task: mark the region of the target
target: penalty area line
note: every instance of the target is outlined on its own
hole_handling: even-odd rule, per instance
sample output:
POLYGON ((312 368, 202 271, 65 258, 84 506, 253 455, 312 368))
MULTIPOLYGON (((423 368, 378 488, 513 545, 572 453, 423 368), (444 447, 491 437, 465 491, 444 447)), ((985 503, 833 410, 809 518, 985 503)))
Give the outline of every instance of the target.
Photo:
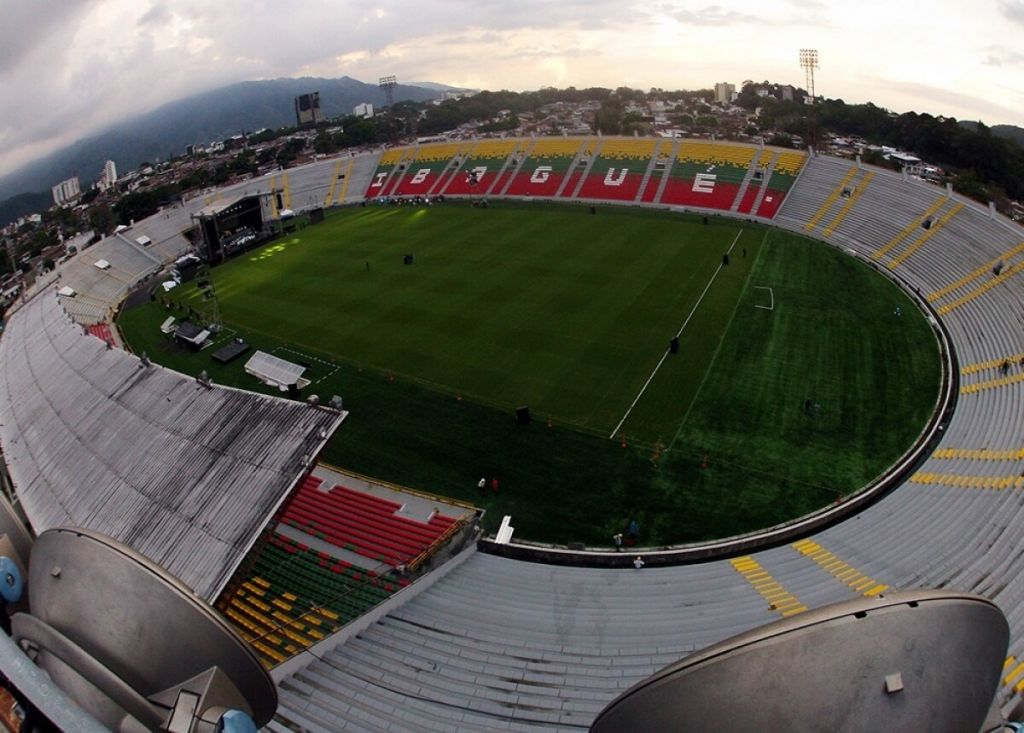
POLYGON ((754 289, 763 290, 767 290, 770 297, 770 304, 766 306, 765 305, 755 304, 755 308, 763 309, 771 311, 775 310, 774 309, 774 299, 773 288, 768 286, 754 286, 754 289))
MULTIPOLYGON (((645 392, 669 354, 667 347, 660 359, 619 422, 610 434, 608 439, 613 439, 645 392)), ((687 326, 710 288, 725 264, 720 262, 717 268, 711 277, 683 323, 675 335, 677 339, 687 326)), ((726 253, 731 253, 744 230, 740 229, 726 253)))

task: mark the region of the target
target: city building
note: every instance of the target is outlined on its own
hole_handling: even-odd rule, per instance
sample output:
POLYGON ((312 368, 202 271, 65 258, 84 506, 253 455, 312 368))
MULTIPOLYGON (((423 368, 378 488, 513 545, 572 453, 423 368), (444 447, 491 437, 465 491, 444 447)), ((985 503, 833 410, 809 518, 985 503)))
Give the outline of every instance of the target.
POLYGON ((724 105, 731 104, 736 94, 736 89, 734 84, 728 83, 716 83, 715 88, 715 98, 718 103, 724 105))
POLYGON ((319 92, 313 92, 296 96, 294 100, 297 126, 314 125, 320 122, 324 119, 321 111, 319 92))
POLYGON ((372 103, 365 103, 365 102, 355 106, 353 109, 353 115, 362 118, 372 118, 374 115, 374 108, 372 103))
POLYGON ((117 182, 117 174, 116 165, 113 160, 108 160, 105 164, 100 178, 99 185, 100 190, 107 190, 117 182))
POLYGON ((61 207, 76 202, 80 196, 80 186, 78 177, 74 176, 55 185, 51 189, 54 202, 61 207))

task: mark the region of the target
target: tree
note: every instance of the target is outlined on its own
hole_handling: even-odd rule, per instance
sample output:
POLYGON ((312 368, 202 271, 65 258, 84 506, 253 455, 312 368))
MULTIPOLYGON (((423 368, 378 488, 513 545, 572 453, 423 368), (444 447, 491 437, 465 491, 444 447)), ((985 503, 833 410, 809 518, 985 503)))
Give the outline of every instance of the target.
POLYGON ((88 209, 87 217, 88 225, 93 231, 102 235, 109 235, 117 225, 117 217, 106 204, 94 205, 88 209))
POLYGON ((972 170, 968 170, 954 177, 951 182, 954 191, 963 195, 979 201, 986 202, 989 200, 988 192, 976 173, 972 170))
POLYGON ((320 132, 313 141, 313 148, 316 153, 323 155, 328 155, 336 151, 339 147, 333 135, 325 132, 320 132))
POLYGON ((594 130, 603 134, 610 135, 620 134, 622 130, 623 104, 619 99, 607 99, 601 103, 600 107, 595 113, 593 124, 594 130))
POLYGON ((285 142, 278 150, 276 156, 276 160, 281 167, 285 167, 297 158, 299 153, 305 148, 306 143, 304 139, 300 138, 292 138, 285 142))
POLYGON ((51 247, 59 242, 55 232, 41 228, 34 233, 29 241, 29 246, 31 250, 31 256, 36 257, 40 255, 44 249, 51 247))

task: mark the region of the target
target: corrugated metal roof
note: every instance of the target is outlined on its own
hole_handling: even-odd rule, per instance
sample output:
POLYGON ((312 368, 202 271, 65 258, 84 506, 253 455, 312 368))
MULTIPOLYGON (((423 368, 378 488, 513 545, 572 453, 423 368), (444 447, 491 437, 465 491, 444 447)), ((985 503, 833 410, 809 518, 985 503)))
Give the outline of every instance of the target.
POLYGON ((89 336, 68 319, 51 288, 23 306, 12 319, 0 343, 0 443, 25 512, 37 533, 58 525, 80 526, 107 534, 159 563, 209 601, 213 598, 302 471, 304 458, 315 454, 342 421, 343 414, 299 403, 223 387, 205 388, 189 377, 155 365, 145 366, 138 358, 89 336))

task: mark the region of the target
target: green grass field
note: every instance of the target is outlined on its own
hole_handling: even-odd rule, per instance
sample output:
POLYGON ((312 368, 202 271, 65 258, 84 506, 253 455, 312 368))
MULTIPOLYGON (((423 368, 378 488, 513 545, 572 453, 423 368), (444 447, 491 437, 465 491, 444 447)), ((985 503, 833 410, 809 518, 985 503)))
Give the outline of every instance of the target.
MULTIPOLYGON (((603 544, 632 517, 640 519, 645 544, 685 542, 748 531, 798 516, 864 484, 896 459, 912 442, 930 414, 940 383, 937 347, 926 321, 899 290, 868 267, 819 243, 755 225, 625 209, 543 205, 497 204, 485 210, 459 206, 348 209, 213 270, 227 337, 243 335, 256 347, 310 365, 311 393, 342 395, 352 413, 326 451, 325 459, 345 468, 423 490, 467 499, 487 508, 490 528, 509 512, 521 538, 603 544), (482 475, 502 478, 500 495, 477 495, 476 480, 482 475), (528 428, 515 428, 511 412, 520 404, 529 405, 536 421, 528 428), (667 343, 685 322, 679 355, 664 357, 667 343), (614 439, 608 439, 648 380, 648 385, 614 439), (731 246, 731 265, 718 267, 731 246), (415 255, 415 265, 402 265, 406 253, 415 255)), ((132 347, 188 374, 206 369, 217 382, 259 389, 238 363, 226 367, 168 344, 156 328, 168 312, 159 302, 124 311, 119 324, 132 347)), ((174 295, 184 307, 207 308, 188 285, 174 295)))

